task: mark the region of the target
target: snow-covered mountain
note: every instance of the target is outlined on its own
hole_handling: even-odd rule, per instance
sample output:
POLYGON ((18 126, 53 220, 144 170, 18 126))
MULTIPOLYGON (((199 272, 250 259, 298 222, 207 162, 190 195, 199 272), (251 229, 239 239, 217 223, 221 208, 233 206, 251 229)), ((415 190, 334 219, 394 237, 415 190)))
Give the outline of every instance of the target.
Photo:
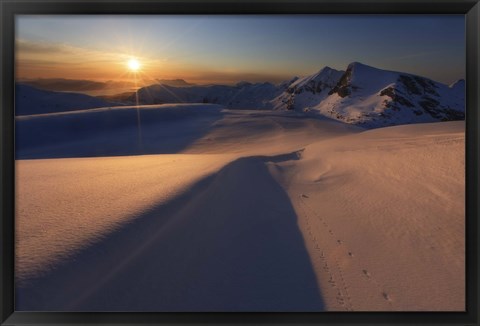
POLYGON ((329 96, 316 102, 311 103, 311 109, 323 115, 352 124, 358 124, 367 127, 378 127, 391 125, 464 119, 465 103, 464 95, 465 89, 464 82, 460 81, 450 86, 433 81, 427 78, 405 73, 382 70, 355 62, 350 64, 334 88, 329 92, 329 96))
POLYGON ((60 92, 41 90, 31 86, 21 84, 17 84, 15 90, 15 115, 27 115, 71 111, 110 106, 119 104, 106 101, 98 98, 83 94, 76 93, 60 92))
MULTIPOLYGON (((270 100, 279 95, 284 89, 267 82, 254 84, 247 82, 241 82, 233 86, 221 85, 195 86, 187 87, 186 86, 178 87, 161 84, 156 84, 139 89, 138 94, 138 98, 139 104, 188 103, 211 103, 223 105, 232 109, 258 109, 271 108, 270 100)), ((129 100, 131 104, 136 101, 134 93, 129 100)))
MULTIPOLYGON (((190 103, 199 102, 220 104, 232 109, 282 109, 289 110, 306 107, 313 101, 317 104, 319 99, 318 95, 321 94, 321 99, 325 98, 330 90, 335 86, 344 72, 326 67, 315 74, 301 78, 295 77, 278 85, 270 83, 251 83, 244 81, 240 82, 233 86, 222 85, 186 86, 178 86, 163 84, 157 84, 141 88, 138 92, 138 104, 190 103)), ((128 103, 132 104, 136 102, 135 93, 128 98, 128 103)))
POLYGON ((295 78, 287 83, 282 84, 285 89, 285 91, 271 101, 273 109, 303 110, 308 107, 313 103, 318 103, 327 97, 330 90, 335 87, 344 72, 333 69, 329 67, 324 67, 318 72, 312 75, 301 78, 295 78))
POLYGON ((455 96, 462 99, 463 101, 465 98, 465 90, 466 88, 464 79, 459 79, 461 80, 458 80, 449 86, 449 88, 451 88, 455 96))
MULTIPOLYGON (((232 109, 259 109, 292 110, 321 115, 348 123, 370 128, 392 125, 464 119, 465 113, 465 81, 461 80, 449 86, 426 78, 406 73, 383 70, 355 62, 349 65, 345 71, 341 71, 326 67, 314 74, 300 78, 296 77, 276 85, 269 83, 255 83, 241 82, 234 86, 219 85, 179 87, 158 84, 142 88, 138 92, 139 104, 188 103, 216 103, 232 109)), ((136 100, 132 94, 128 101, 133 104, 136 100)))
POLYGON ((274 109, 282 109, 313 112, 319 114, 348 123, 361 125, 365 127, 378 127, 390 125, 464 119, 464 104, 465 80, 460 80, 449 86, 431 80, 427 78, 405 73, 383 70, 355 62, 349 65, 345 71, 339 71, 326 67, 315 74, 296 80, 289 84, 285 91, 272 101, 274 109))

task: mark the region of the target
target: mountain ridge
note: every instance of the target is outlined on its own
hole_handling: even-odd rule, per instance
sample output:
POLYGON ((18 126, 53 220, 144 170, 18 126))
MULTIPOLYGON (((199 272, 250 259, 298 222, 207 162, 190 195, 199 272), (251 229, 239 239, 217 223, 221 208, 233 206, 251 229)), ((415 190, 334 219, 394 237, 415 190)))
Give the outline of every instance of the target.
MULTIPOLYGON (((347 123, 372 128, 392 125, 439 121, 462 120, 465 116, 465 105, 464 100, 465 82, 460 80, 449 86, 418 75, 381 69, 358 62, 351 62, 345 71, 334 69, 326 66, 313 74, 302 77, 296 77, 278 84, 240 82, 233 86, 219 85, 175 88, 163 85, 151 85, 138 90, 139 104, 154 104, 198 102, 219 104, 231 109, 259 109, 292 110, 317 114, 347 123)), ((132 95, 131 102, 135 100, 132 95)))
MULTIPOLYGON (((386 70, 374 67, 358 62, 351 62, 345 70, 337 70, 327 66, 310 75, 293 78, 277 84, 266 82, 251 83, 247 81, 241 81, 234 85, 200 85, 190 84, 181 79, 169 80, 173 86, 166 83, 159 83, 140 88, 137 92, 124 93, 119 96, 105 96, 101 98, 83 98, 81 106, 66 109, 90 108, 115 104, 142 105, 180 103, 208 103, 221 105, 228 109, 251 109, 290 110, 328 117, 342 122, 368 128, 374 128, 394 125, 440 121, 463 120, 465 116, 465 80, 460 79, 450 85, 440 83, 428 78, 408 73, 386 70), (95 99, 104 101, 98 103, 95 99)), ((24 111, 23 107, 29 103, 22 104, 22 91, 17 87, 20 111, 24 111)), ((49 102, 39 107, 40 112, 28 110, 27 114, 44 113, 49 102)), ((50 105, 58 107, 54 100, 50 105)), ((59 110, 50 108, 51 113, 59 110)))

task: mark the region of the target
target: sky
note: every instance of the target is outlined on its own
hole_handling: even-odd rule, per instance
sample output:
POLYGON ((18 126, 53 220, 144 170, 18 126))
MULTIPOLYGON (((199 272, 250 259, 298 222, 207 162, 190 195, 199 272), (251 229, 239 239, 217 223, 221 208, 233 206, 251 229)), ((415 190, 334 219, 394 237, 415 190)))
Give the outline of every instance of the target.
POLYGON ((16 21, 16 75, 18 80, 41 78, 89 79, 97 81, 143 79, 173 79, 180 78, 190 82, 202 84, 208 83, 231 84, 244 80, 252 82, 270 81, 277 82, 314 73, 327 66, 344 71, 348 64, 355 61, 383 69, 406 72, 423 76, 448 84, 465 77, 465 23, 463 15, 313 15, 269 16, 248 15, 242 16, 97 16, 35 16, 19 15, 16 21), (134 73, 128 69, 127 61, 134 57, 140 64, 140 71, 134 73))

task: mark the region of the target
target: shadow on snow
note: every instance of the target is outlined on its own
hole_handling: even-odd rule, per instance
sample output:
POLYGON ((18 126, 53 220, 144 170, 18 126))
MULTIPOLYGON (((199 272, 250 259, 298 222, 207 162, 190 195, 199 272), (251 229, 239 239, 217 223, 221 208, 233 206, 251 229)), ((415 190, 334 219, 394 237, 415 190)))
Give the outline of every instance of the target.
POLYGON ((71 157, 87 157, 150 154, 177 153, 207 133, 211 125, 223 116, 221 107, 214 105, 183 105, 171 107, 145 106, 138 110, 134 107, 105 108, 70 112, 63 114, 51 114, 17 117, 15 125, 16 129, 15 145, 16 149, 16 159, 62 158, 71 157))
POLYGON ((321 311, 325 309, 315 275, 297 223, 297 218, 288 196, 269 173, 265 163, 299 158, 296 153, 274 158, 258 157, 242 158, 227 165, 217 173, 199 182, 187 192, 165 205, 153 207, 92 246, 84 249, 45 275, 16 285, 16 310, 76 311, 259 311, 321 311))

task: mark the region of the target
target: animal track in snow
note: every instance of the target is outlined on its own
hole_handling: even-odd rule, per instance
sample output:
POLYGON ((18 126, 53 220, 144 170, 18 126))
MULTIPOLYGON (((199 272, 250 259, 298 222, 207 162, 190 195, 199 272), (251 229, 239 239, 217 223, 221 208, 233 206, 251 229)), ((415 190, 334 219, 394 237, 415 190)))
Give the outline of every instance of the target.
POLYGON ((353 311, 353 304, 352 306, 350 295, 348 291, 348 287, 344 277, 343 274, 344 274, 342 268, 341 268, 339 263, 338 260, 335 260, 336 266, 338 270, 340 277, 342 285, 343 291, 346 294, 341 296, 343 297, 344 296, 345 297, 347 302, 348 302, 347 310, 349 310, 353 311))
POLYGON ((384 292, 382 292, 382 295, 385 300, 390 301, 391 301, 390 297, 389 297, 388 293, 384 292))
MULTIPOLYGON (((337 290, 336 299, 337 303, 348 311, 354 311, 351 301, 351 298, 348 289, 347 283, 342 269, 337 259, 335 260, 336 266, 334 263, 333 267, 328 264, 325 251, 321 250, 319 256, 323 262, 322 268, 329 276, 327 283, 330 284, 331 288, 337 290)), ((315 217, 311 220, 321 222, 332 237, 334 233, 325 220, 312 208, 305 202, 301 195, 299 202, 301 208, 306 218, 315 217)), ((367 269, 361 269, 362 273, 366 278, 377 290, 385 302, 392 306, 393 306, 393 302, 391 296, 384 288, 370 273, 367 269)), ((348 257, 353 258, 354 254, 349 249, 342 239, 335 239, 329 240, 331 244, 346 246, 348 257)), ((320 250, 320 246, 316 238, 312 234, 310 226, 308 228, 310 237, 315 245, 315 249, 320 250)), ((315 222, 313 224, 315 231, 321 231, 315 228, 315 222)), ((327 248, 332 247, 329 244, 327 248)))

